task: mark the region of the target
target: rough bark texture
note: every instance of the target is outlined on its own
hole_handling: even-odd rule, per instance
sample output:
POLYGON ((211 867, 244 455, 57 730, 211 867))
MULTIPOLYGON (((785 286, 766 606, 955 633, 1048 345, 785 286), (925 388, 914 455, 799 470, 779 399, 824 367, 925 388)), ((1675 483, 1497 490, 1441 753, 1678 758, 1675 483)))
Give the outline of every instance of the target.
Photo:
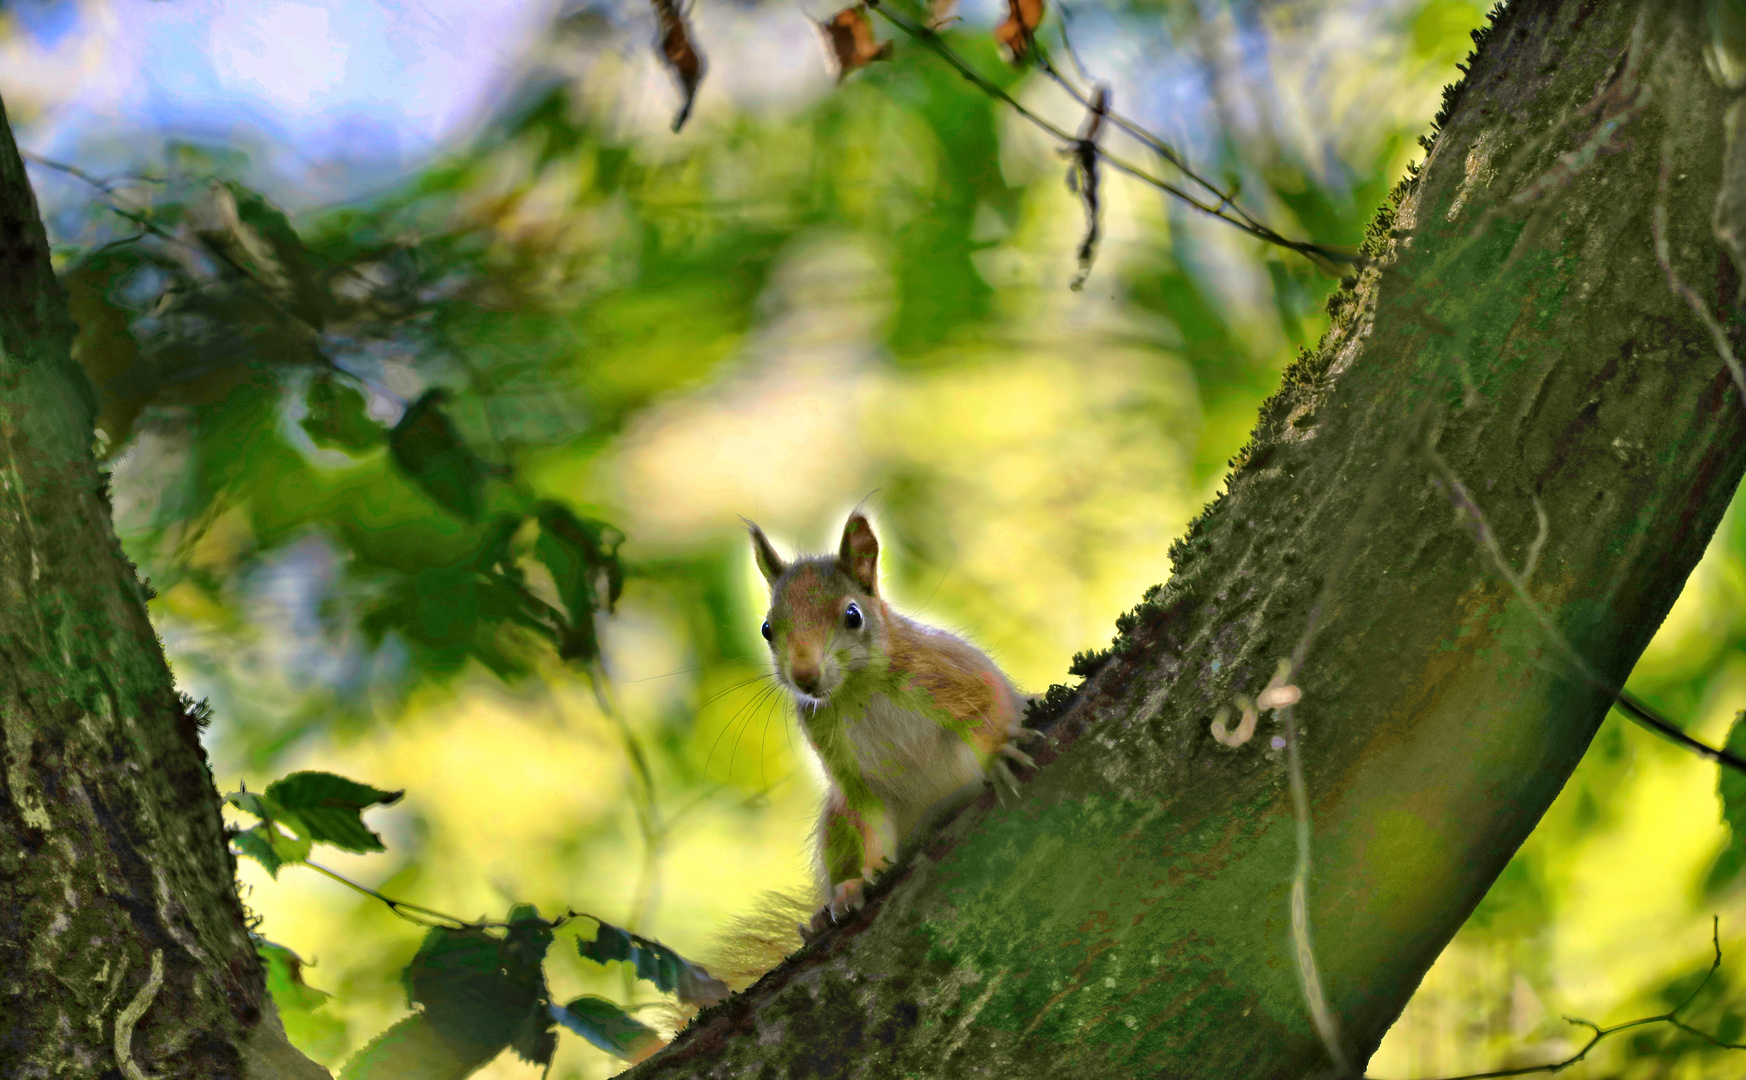
POLYGON ((24 169, 0 107, 0 764, 0 1077, 214 1078, 297 1074, 257 1067, 288 1052, 250 942, 196 721, 179 698, 144 606, 144 589, 114 536, 104 484, 91 455, 93 409, 87 382, 70 357, 71 325, 24 169))
POLYGON ((1127 620, 1116 652, 1057 724, 1023 800, 1003 809, 987 796, 886 877, 858 918, 818 940, 748 992, 711 1011, 634 1077, 1303 1077, 1330 1067, 1305 1005, 1289 912, 1297 842, 1276 716, 1234 750, 1207 734, 1221 703, 1260 691, 1315 624, 1295 683, 1315 846, 1308 910, 1323 985, 1350 1061, 1363 1064, 1437 955, 1557 794, 1607 711, 1611 696, 1575 670, 1536 619, 1537 605, 1598 676, 1622 682, 1702 552, 1746 466, 1746 411, 1711 334, 1672 274, 1718 319, 1735 326, 1739 276, 1717 236, 1741 183, 1723 118, 1734 97, 1706 71, 1695 4, 1523 0, 1485 38, 1425 168, 1372 233, 1379 262, 1341 292, 1330 337, 1288 373, 1226 495, 1191 529, 1170 582, 1127 620), (1454 500, 1464 487, 1518 572, 1538 553, 1524 602, 1499 572, 1454 500), (1664 212, 1669 266, 1657 260, 1655 218, 1664 212))
MULTIPOLYGON (((1539 624, 1539 611, 1601 677, 1622 679, 1678 592, 1746 467, 1746 413, 1694 301, 1733 326, 1740 278, 1717 235, 1746 236, 1746 138, 1729 140, 1729 94, 1705 71, 1701 26, 1680 3, 1520 2, 1486 40, 1434 153, 1372 241, 1382 259, 1341 294, 1335 330, 1271 403, 1228 494, 1190 531, 1170 583, 1127 619, 1118 649, 1059 722, 1022 801, 963 812, 872 891, 868 910, 699 1023, 636 1076, 1302 1077, 1329 1064, 1305 1007, 1288 910, 1297 843, 1274 719, 1236 749, 1207 735, 1218 707, 1266 685, 1277 661, 1304 645, 1298 714, 1317 849, 1309 909, 1324 988, 1352 1061, 1366 1059, 1427 968, 1563 784, 1605 712, 1609 695, 1575 671, 1539 624), (1454 504, 1460 483, 1518 570, 1537 554, 1525 601, 1502 577, 1454 504)), ((0 866, 0 1073, 8 1077, 196 1077, 325 1075, 284 1045, 249 944, 195 723, 176 698, 132 571, 116 545, 90 452, 91 410, 23 170, 0 115, 0 866)))

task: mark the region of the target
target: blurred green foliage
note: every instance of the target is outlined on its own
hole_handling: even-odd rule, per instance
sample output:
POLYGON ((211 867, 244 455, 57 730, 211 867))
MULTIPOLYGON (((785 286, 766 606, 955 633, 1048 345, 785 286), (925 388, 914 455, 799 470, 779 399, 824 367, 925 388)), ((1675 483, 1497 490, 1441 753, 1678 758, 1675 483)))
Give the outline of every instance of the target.
MULTIPOLYGON (((755 67, 797 41, 790 7, 700 3, 693 22, 712 65, 682 136, 667 132, 674 101, 632 6, 576 5, 474 139, 384 193, 287 216, 238 150, 138 137, 139 173, 88 184, 89 203, 52 220, 84 365, 100 395, 99 451, 113 469, 116 522, 129 553, 160 593, 151 609, 181 681, 214 699, 213 755, 223 783, 330 764, 411 790, 392 823, 384 892, 467 911, 529 902, 623 913, 630 965, 540 968, 536 999, 571 1001, 525 1032, 506 1013, 471 1056, 508 1041, 542 1052, 554 1021, 582 1032, 598 999, 635 999, 638 971, 678 972, 629 933, 656 933, 689 954, 772 879, 798 880, 812 800, 756 635, 759 603, 734 514, 807 534, 874 489, 893 592, 925 619, 969 627, 1032 690, 1063 679, 1071 653, 1106 644, 1111 620, 1161 573, 1165 548, 1212 490, 1296 348, 1315 345, 1332 282, 1301 257, 1269 249, 1120 177, 1105 177, 1105 243, 1084 294, 1066 290, 1082 220, 1056 149, 913 42, 833 88, 826 73, 770 91, 755 67)), ((1611 720, 1553 810, 1434 969, 1378 1059, 1379 1072, 1426 1075, 1548 1060, 1570 1045, 1559 1011, 1655 1012, 1707 961, 1708 912, 1721 910, 1725 949, 1746 910, 1739 845, 1721 830, 1714 770, 1611 720), (1621 873, 1654 895, 1606 891, 1621 873)), ((1279 231, 1332 244, 1357 244, 1484 15, 1477 0, 1378 3, 1138 1, 1073 7, 1074 51, 1116 94, 1279 231)), ((457 967, 368 900, 244 873, 273 938, 324 952, 325 1005, 285 956, 267 960, 292 1037, 321 1060, 338 1063, 404 1013, 396 972, 416 969, 415 999, 457 967)), ((1632 682, 1642 696, 1716 741, 1746 693, 1746 529, 1738 505, 1632 682)), ((1719 1076, 1720 1052, 1659 1028, 1595 1051, 1608 1076, 1719 1076)), ((985 12, 970 6, 945 37, 980 73, 1071 130, 1080 112, 996 53, 985 12)), ((1730 962, 1693 1006, 1692 1022, 1731 1038, 1730 962)), ((440 1051, 410 1018, 365 1053, 440 1051)), ((605 1075, 612 1062, 560 1047, 553 1076, 605 1075)))

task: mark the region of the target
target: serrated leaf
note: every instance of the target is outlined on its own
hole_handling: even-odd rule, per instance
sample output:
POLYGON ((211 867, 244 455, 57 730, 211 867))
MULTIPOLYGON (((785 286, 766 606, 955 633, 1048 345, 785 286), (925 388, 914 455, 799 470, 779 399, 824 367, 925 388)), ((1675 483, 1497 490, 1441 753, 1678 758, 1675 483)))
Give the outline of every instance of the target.
POLYGON ((428 391, 410 405, 388 436, 389 449, 395 463, 437 503, 469 521, 478 520, 486 480, 495 470, 472 451, 441 407, 447 399, 446 393, 439 388, 428 391))
POLYGON ((385 433, 382 427, 368 416, 366 399, 360 391, 331 373, 323 372, 312 379, 305 397, 306 415, 300 424, 316 445, 326 449, 337 449, 357 453, 382 445, 385 440, 385 433))
POLYGON ((596 962, 625 961, 632 963, 639 977, 652 983, 663 992, 674 993, 684 1002, 699 1005, 710 1005, 723 999, 730 993, 725 984, 713 977, 701 966, 690 962, 668 947, 601 921, 592 941, 577 940, 578 952, 585 958, 596 962))
POLYGON ((331 1059, 337 1057, 347 1045, 347 1027, 345 1021, 322 1007, 331 995, 308 985, 303 979, 304 962, 293 950, 251 934, 266 977, 266 983, 287 1034, 294 1044, 313 1057, 331 1059))
POLYGON ((539 504, 535 513, 541 529, 534 553, 551 574, 565 608, 565 623, 559 641, 560 659, 590 661, 599 653, 594 617, 597 611, 611 612, 623 589, 623 568, 617 552, 625 537, 614 526, 597 520, 580 518, 561 504, 548 501, 539 504))
MULTIPOLYGON (((279 828, 275 820, 268 819, 245 831, 234 833, 232 838, 241 853, 256 859, 276 878, 277 870, 286 863, 298 863, 306 860, 311 849, 311 840, 300 830, 296 836, 288 835, 279 828)), ((293 830, 298 830, 298 823, 287 821, 293 830)))
POLYGON ((286 947, 257 936, 254 940, 256 952, 262 962, 268 990, 281 1013, 288 1010, 309 1011, 320 1007, 332 996, 328 993, 310 986, 303 979, 304 962, 298 954, 286 947))
MULTIPOLYGON (((1718 790, 1722 805, 1722 820, 1729 827, 1730 839, 1706 883, 1706 891, 1718 891, 1735 881, 1746 862, 1746 777, 1731 768, 1722 767, 1718 771, 1718 790)), ((1728 734, 1725 748, 1737 755, 1746 756, 1746 710, 1737 714, 1728 734)))
POLYGON ((339 1072, 339 1080, 462 1080, 490 1061, 500 1051, 464 1050, 455 1048, 441 1037, 426 1015, 414 1013, 393 1025, 357 1051, 339 1072))
POLYGON ((233 833, 231 839, 239 854, 254 859, 266 868, 274 879, 284 862, 275 851, 272 843, 262 832, 263 826, 257 826, 249 830, 233 833))
POLYGON ((535 1008, 524 1017, 522 1025, 510 1042, 510 1048, 525 1061, 542 1066, 549 1065, 556 1050, 557 1042, 554 1020, 548 1009, 535 1008))
POLYGON ((582 957, 600 963, 631 959, 635 951, 631 933, 611 924, 600 922, 594 938, 589 941, 577 940, 578 949, 582 957))
POLYGON ((562 1006, 553 1004, 548 1007, 553 1019, 581 1036, 599 1049, 633 1063, 643 1060, 661 1047, 663 1042, 655 1031, 637 1020, 611 1001, 597 996, 588 995, 576 998, 562 1006))
POLYGON ((403 975, 410 1003, 421 1006, 430 1023, 446 1043, 468 1054, 499 1051, 516 1041, 530 1046, 528 1013, 541 1009, 546 993, 542 964, 551 939, 550 925, 534 917, 513 921, 502 938, 484 927, 432 928, 403 975))
POLYGON ((273 809, 256 793, 242 790, 227 794, 225 799, 233 806, 264 820, 273 816, 273 809))
POLYGON ((372 805, 389 805, 399 800, 404 792, 383 790, 326 772, 300 771, 270 783, 263 794, 266 801, 281 811, 277 816, 296 821, 304 827, 302 834, 309 840, 326 843, 351 852, 369 852, 385 850, 379 836, 363 825, 360 811, 372 805))

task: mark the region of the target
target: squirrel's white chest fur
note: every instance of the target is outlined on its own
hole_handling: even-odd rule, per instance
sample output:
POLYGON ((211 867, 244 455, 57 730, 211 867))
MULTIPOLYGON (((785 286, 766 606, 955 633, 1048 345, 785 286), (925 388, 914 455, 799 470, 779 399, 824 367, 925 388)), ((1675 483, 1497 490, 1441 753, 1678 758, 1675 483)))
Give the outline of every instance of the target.
POLYGON ((982 781, 986 774, 974 748, 956 733, 880 694, 873 695, 864 709, 844 717, 845 735, 862 776, 892 817, 899 837, 904 836, 929 807, 969 783, 982 781))

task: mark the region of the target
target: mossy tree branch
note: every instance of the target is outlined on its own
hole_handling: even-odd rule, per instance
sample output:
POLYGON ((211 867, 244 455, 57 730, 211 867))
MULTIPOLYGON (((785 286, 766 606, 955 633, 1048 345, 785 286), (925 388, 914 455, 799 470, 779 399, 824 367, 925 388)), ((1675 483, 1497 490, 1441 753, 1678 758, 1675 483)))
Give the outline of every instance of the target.
POLYGON ((19 1077, 234 1078, 324 1078, 329 1074, 289 1046, 273 1010, 235 888, 234 869, 191 703, 179 698, 145 608, 145 591, 112 531, 106 484, 91 454, 94 408, 88 383, 69 353, 73 330, 25 170, 0 106, 0 758, 0 1074, 19 1077))
POLYGON ((1376 220, 1365 253, 1374 259, 1333 300, 1334 324, 1318 350, 1289 369, 1222 497, 1177 546, 1171 580, 1124 620, 1116 646, 1057 721, 1023 801, 1004 807, 984 796, 885 877, 858 918, 815 941, 751 990, 713 1010, 632 1076, 1208 1077, 1281 1080, 1329 1072, 1330 1058, 1312 1024, 1294 950, 1289 897, 1297 848, 1285 771, 1270 721, 1236 748, 1214 740, 1208 727, 1237 695, 1256 696, 1314 619, 1314 635, 1292 680, 1316 852, 1307 901, 1321 987, 1353 1067, 1361 1069, 1427 969, 1565 783, 1614 699, 1548 638, 1533 605, 1603 682, 1620 685, 1695 566, 1746 468, 1746 412, 1726 361, 1740 349, 1739 273, 1718 230, 1742 196, 1734 91, 1711 77, 1697 4, 1521 0, 1485 35, 1425 164, 1376 220), (1456 478, 1521 576, 1532 605, 1502 577, 1447 493, 1456 478))

